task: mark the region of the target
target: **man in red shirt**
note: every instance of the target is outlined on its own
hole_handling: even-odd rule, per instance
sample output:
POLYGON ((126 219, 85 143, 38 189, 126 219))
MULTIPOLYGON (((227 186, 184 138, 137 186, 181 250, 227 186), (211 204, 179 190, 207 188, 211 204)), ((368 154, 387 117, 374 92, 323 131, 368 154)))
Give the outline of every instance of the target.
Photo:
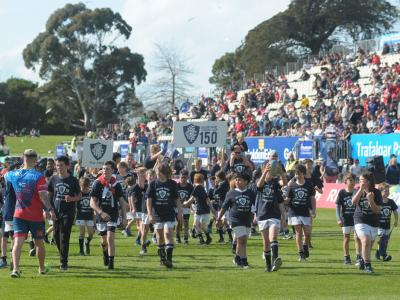
POLYGON ((11 274, 11 278, 19 278, 21 274, 19 269, 21 252, 25 240, 29 231, 35 241, 37 255, 39 262, 39 274, 46 274, 44 262, 45 260, 45 250, 43 240, 45 232, 45 227, 43 217, 43 206, 49 212, 52 219, 54 220, 55 216, 52 208, 47 198, 47 191, 45 178, 41 173, 36 171, 35 168, 37 161, 37 154, 33 149, 24 150, 24 164, 22 169, 13 170, 8 172, 5 177, 6 183, 6 194, 5 201, 15 201, 15 208, 13 221, 14 235, 14 244, 12 252, 13 264, 13 270, 11 274))

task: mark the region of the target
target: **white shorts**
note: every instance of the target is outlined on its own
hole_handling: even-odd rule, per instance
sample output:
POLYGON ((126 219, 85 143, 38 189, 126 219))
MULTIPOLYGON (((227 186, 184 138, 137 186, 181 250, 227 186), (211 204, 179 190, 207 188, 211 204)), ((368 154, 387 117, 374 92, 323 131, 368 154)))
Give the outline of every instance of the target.
POLYGON ((311 219, 310 217, 296 216, 294 217, 289 217, 288 220, 288 224, 293 226, 298 225, 312 226, 311 225, 311 219))
POLYGON ((263 231, 271 227, 277 227, 279 231, 281 222, 280 220, 275 218, 270 218, 272 219, 262 220, 257 222, 260 231, 263 231))
POLYGON ((53 226, 53 220, 49 219, 47 221, 49 226, 53 226))
POLYGON ((377 228, 379 229, 378 230, 377 232, 379 236, 388 235, 389 235, 390 231, 390 229, 377 228))
POLYGON ((209 214, 203 214, 197 215, 196 213, 194 220, 195 218, 195 223, 208 224, 210 219, 209 214))
POLYGON ((242 226, 235 226, 237 227, 233 227, 232 229, 236 238, 239 238, 243 236, 249 236, 251 231, 251 229, 250 227, 242 226))
POLYGON ((353 231, 354 233, 354 226, 343 226, 342 229, 342 233, 346 235, 351 234, 353 231))
POLYGON ((76 220, 75 224, 81 226, 94 226, 94 221, 92 220, 76 220))
POLYGON ((375 239, 377 235, 378 229, 379 228, 370 226, 371 225, 360 223, 362 224, 355 224, 355 230, 358 237, 360 238, 363 236, 368 236, 372 239, 370 240, 375 240, 375 239))
POLYGON ((118 226, 118 222, 102 222, 97 224, 97 229, 100 233, 101 232, 107 231, 107 227, 116 227, 118 226))
POLYGON ((149 214, 141 213, 141 218, 142 224, 147 225, 151 224, 150 223, 150 221, 148 215, 149 214))
POLYGON ((9 232, 13 231, 13 221, 5 221, 4 232, 9 232))
POLYGON ((183 215, 190 215, 191 210, 189 209, 191 208, 182 208, 182 211, 183 215))
POLYGON ((165 222, 155 223, 154 225, 154 229, 158 230, 161 229, 170 229, 175 227, 176 223, 175 221, 171 222, 165 222))
POLYGON ((135 219, 134 216, 134 214, 133 213, 129 211, 130 212, 126 212, 126 218, 127 220, 131 220, 135 219))

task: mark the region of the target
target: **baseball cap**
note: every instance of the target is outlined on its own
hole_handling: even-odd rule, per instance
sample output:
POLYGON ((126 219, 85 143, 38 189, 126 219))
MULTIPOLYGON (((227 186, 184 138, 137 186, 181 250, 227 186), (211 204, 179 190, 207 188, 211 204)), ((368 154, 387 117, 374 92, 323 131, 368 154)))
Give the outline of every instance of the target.
POLYGON ((32 149, 26 149, 23 154, 24 156, 29 157, 36 157, 38 156, 36 152, 37 151, 35 151, 32 149))

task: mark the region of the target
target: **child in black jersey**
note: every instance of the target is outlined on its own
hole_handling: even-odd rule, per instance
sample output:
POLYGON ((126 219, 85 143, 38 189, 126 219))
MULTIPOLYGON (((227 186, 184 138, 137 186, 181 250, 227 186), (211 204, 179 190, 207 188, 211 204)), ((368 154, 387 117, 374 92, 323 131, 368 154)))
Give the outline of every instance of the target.
POLYGON ((342 228, 343 238, 344 264, 349 265, 351 264, 349 249, 350 237, 351 232, 353 232, 354 236, 356 255, 356 265, 358 265, 361 259, 361 246, 360 241, 355 233, 354 228, 354 215, 355 207, 352 202, 352 198, 354 194, 354 190, 355 182, 356 178, 354 174, 348 173, 345 177, 345 181, 346 187, 340 190, 337 196, 336 203, 336 217, 338 225, 342 228))
POLYGON ((236 188, 229 191, 218 215, 217 221, 217 225, 220 226, 222 222, 222 218, 226 210, 230 209, 229 217, 237 242, 234 264, 243 268, 244 269, 248 269, 249 267, 247 259, 247 242, 249 234, 250 234, 252 218, 252 207, 255 203, 256 194, 247 188, 251 178, 248 174, 239 173, 235 175, 235 180, 236 188))
POLYGON ((397 228, 398 222, 398 211, 397 213, 398 206, 393 200, 388 198, 389 196, 389 184, 385 183, 381 183, 379 186, 379 190, 381 191, 382 195, 382 199, 381 212, 379 222, 378 235, 380 239, 378 243, 378 248, 375 254, 376 259, 380 259, 382 256, 382 260, 386 262, 391 260, 392 256, 387 254, 387 248, 390 236, 390 227, 392 211, 395 219, 393 226, 397 228))
POLYGON ((77 204, 76 226, 78 224, 80 229, 79 240, 79 248, 80 250, 79 255, 85 255, 84 248, 84 244, 85 244, 86 255, 90 255, 90 241, 92 240, 94 231, 94 214, 93 210, 90 206, 90 179, 86 177, 81 177, 80 181, 79 181, 82 193, 82 198, 77 204), (86 228, 88 233, 86 242, 84 242, 85 234, 86 228))

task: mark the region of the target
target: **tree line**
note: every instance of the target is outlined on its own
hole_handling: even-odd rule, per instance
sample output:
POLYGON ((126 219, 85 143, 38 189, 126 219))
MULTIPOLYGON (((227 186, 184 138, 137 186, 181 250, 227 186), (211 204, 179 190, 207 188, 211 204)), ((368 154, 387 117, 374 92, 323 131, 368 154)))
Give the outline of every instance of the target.
POLYGON ((235 51, 226 53, 215 61, 212 68, 212 76, 208 81, 222 89, 228 88, 235 82, 241 79, 247 74, 264 73, 267 65, 283 65, 287 62, 293 62, 309 54, 317 55, 322 50, 328 50, 336 43, 345 40, 350 40, 354 41, 373 38, 391 30, 399 18, 399 9, 389 1, 375 0, 293 0, 285 11, 279 13, 259 24, 248 32, 243 42, 235 51))

